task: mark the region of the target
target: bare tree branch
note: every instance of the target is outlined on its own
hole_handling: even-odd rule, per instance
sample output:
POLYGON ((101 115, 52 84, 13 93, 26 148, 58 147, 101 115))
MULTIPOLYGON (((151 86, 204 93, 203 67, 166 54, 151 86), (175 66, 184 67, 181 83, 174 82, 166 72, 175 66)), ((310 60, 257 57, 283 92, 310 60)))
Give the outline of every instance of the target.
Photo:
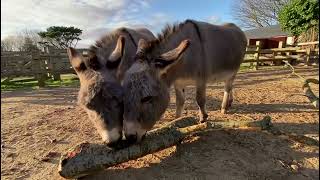
POLYGON ((235 0, 233 5, 232 8, 232 16, 237 20, 240 25, 241 26, 245 28, 253 28, 269 26, 277 23, 278 21, 278 13, 282 6, 286 4, 290 0, 235 0))

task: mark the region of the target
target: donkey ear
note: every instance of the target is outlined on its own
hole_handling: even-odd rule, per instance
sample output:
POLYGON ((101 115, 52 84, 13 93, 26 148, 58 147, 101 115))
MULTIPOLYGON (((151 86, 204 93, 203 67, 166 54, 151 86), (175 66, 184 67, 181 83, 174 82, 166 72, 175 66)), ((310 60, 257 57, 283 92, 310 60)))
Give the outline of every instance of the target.
POLYGON ((116 69, 119 65, 121 61, 122 57, 124 53, 125 39, 123 36, 119 36, 117 42, 116 46, 114 50, 111 54, 107 60, 106 65, 107 68, 110 69, 116 69))
POLYGON ((123 36, 119 36, 117 42, 116 46, 114 50, 111 54, 109 58, 110 61, 116 61, 120 59, 121 59, 122 55, 123 57, 125 42, 125 38, 123 36))
POLYGON ((67 48, 67 53, 71 64, 74 69, 79 72, 80 71, 85 70, 86 68, 86 67, 82 61, 82 55, 73 48, 72 47, 68 47, 70 48, 67 48))
POLYGON ((180 59, 180 57, 183 53, 188 47, 190 43, 190 41, 189 40, 185 40, 181 42, 178 47, 165 53, 160 56, 160 58, 155 59, 155 66, 158 68, 165 68, 169 66, 171 64, 175 62, 180 59))
POLYGON ((136 54, 146 53, 145 52, 146 47, 147 49, 148 43, 146 40, 142 39, 140 39, 138 43, 137 51, 136 54))
POLYGON ((74 48, 70 47, 68 48, 67 49, 67 53, 70 61, 74 59, 72 58, 74 58, 78 56, 79 56, 79 54, 74 48))

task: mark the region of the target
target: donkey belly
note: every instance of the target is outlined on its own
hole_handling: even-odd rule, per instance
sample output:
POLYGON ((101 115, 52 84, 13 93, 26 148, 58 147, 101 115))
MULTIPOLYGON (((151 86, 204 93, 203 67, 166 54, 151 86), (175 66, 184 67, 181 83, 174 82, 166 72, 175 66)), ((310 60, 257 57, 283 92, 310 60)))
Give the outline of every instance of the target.
POLYGON ((207 82, 222 82, 230 79, 238 72, 234 70, 235 71, 228 70, 226 71, 214 72, 209 75, 207 76, 209 76, 207 80, 207 82))
POLYGON ((178 87, 185 87, 191 85, 195 85, 196 83, 196 82, 195 78, 194 78, 188 77, 190 78, 179 78, 175 80, 174 85, 178 87))
POLYGON ((180 77, 175 80, 174 84, 178 86, 183 87, 191 85, 195 85, 198 83, 203 83, 201 82, 207 83, 222 82, 231 79, 237 72, 238 71, 225 70, 227 71, 223 71, 207 73, 206 76, 197 76, 197 75, 185 77, 180 77))

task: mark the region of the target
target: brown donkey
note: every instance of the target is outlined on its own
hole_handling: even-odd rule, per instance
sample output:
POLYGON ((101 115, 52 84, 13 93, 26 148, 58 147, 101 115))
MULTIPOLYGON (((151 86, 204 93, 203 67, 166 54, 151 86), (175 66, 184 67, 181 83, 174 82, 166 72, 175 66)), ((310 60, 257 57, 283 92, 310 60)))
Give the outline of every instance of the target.
POLYGON ((223 102, 222 103, 221 112, 225 113, 227 108, 231 105, 233 99, 232 92, 232 85, 236 75, 243 60, 247 43, 244 33, 235 24, 227 24, 220 26, 210 24, 191 20, 187 20, 180 24, 166 27, 156 41, 148 42, 142 39, 140 40, 134 63, 126 73, 123 82, 124 91, 125 95, 124 100, 124 129, 125 135, 130 139, 140 141, 146 131, 152 128, 155 122, 159 120, 167 107, 169 102, 169 87, 174 84, 176 95, 176 117, 181 116, 185 100, 184 89, 185 85, 196 84, 196 99, 200 113, 200 121, 205 121, 207 117, 206 106, 206 84, 210 79, 216 82, 225 81, 223 102))
POLYGON ((80 88, 78 96, 78 103, 86 112, 98 131, 103 141, 109 144, 113 144, 122 138, 123 110, 123 89, 120 84, 124 73, 130 66, 133 62, 132 57, 134 56, 137 49, 137 39, 144 38, 151 40, 155 38, 149 30, 143 29, 134 30, 126 28, 120 28, 109 34, 108 34, 98 41, 97 41, 95 45, 90 47, 89 52, 87 57, 85 57, 72 48, 68 48, 68 55, 72 66, 76 72, 80 80, 80 88))

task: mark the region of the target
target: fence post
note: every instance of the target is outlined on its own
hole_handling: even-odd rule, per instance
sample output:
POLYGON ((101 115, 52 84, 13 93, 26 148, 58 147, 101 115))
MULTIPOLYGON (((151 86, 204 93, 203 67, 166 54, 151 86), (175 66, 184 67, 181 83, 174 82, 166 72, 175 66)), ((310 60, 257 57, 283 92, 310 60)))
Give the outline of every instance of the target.
POLYGON ((47 78, 47 76, 43 74, 38 74, 36 77, 38 81, 38 86, 40 87, 44 87, 45 85, 45 81, 47 78))
POLYGON ((256 53, 254 54, 254 58, 256 62, 256 66, 253 68, 256 70, 258 70, 259 63, 259 59, 261 46, 261 42, 260 41, 256 41, 256 46, 257 46, 255 50, 256 50, 256 53))
POLYGON ((61 77, 59 73, 54 73, 53 76, 53 80, 56 81, 61 81, 61 77))
MULTIPOLYGON (((288 60, 289 64, 293 65, 296 61, 297 60, 292 58, 288 60)), ((290 57, 291 54, 292 56, 292 52, 291 53, 290 51, 285 53, 286 55, 286 56, 290 57)), ((286 47, 288 47, 287 44, 286 47)), ((290 45, 290 47, 291 47, 291 46, 290 45)))
POLYGON ((311 63, 310 62, 311 48, 309 46, 306 50, 306 64, 308 67, 311 63))
POLYGON ((52 58, 51 55, 55 56, 56 55, 58 54, 58 51, 54 49, 50 48, 52 49, 49 49, 48 57, 49 61, 48 67, 49 66, 51 67, 50 71, 52 76, 52 79, 55 81, 60 81, 61 79, 60 73, 56 73, 55 71, 56 67, 55 69, 56 63, 57 63, 56 58, 52 58))
POLYGON ((34 51, 31 53, 32 57, 32 61, 36 63, 39 63, 37 67, 39 68, 38 71, 35 76, 38 81, 38 86, 40 87, 44 87, 45 85, 45 81, 47 80, 47 76, 45 72, 45 65, 41 58, 40 51, 34 51))
MULTIPOLYGON (((279 49, 284 48, 285 48, 285 44, 284 41, 279 41, 278 48, 281 48, 279 49)), ((276 66, 282 65, 281 64, 282 61, 278 60, 275 60, 274 63, 276 66)), ((283 54, 281 53, 276 53, 281 55, 283 54)))

